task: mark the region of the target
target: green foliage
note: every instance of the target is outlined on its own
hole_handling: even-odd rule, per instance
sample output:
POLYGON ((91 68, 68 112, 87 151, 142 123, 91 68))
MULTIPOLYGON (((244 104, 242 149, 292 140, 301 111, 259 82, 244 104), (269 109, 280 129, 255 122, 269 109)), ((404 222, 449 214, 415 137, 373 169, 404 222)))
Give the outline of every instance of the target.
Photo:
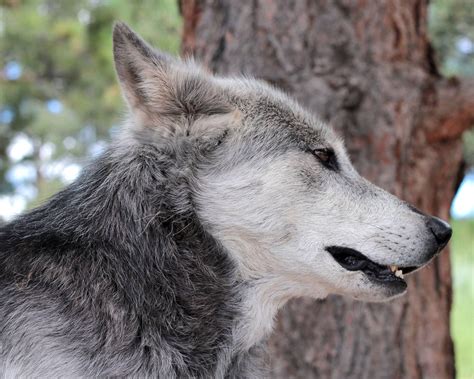
POLYGON ((44 170, 45 162, 39 159, 42 147, 47 143, 54 146, 54 160, 68 158, 71 162, 74 158, 90 154, 90 148, 97 139, 107 139, 110 127, 119 123, 123 106, 119 87, 116 81, 113 66, 111 33, 113 22, 119 19, 128 22, 141 34, 155 45, 174 54, 179 53, 181 21, 178 12, 176 0, 142 0, 139 4, 124 0, 78 0, 72 1, 38 0, 13 1, 3 0, 1 4, 0 54, 0 67, 16 64, 21 70, 21 76, 12 79, 5 75, 0 76, 0 112, 6 110, 12 113, 13 119, 0 121, 0 191, 12 191, 12 186, 5 179, 5 172, 15 164, 8 159, 7 150, 13 138, 20 132, 31 140, 34 149, 23 161, 31 161, 38 170, 44 170), (60 111, 48 110, 48 104, 50 100, 59 101, 60 111), (63 143, 66 138, 74 139, 73 143, 63 143), (92 133, 84 133, 85 126, 92 133))
POLYGON ((466 131, 463 135, 463 155, 466 162, 469 167, 474 167, 474 128, 469 129, 471 130, 466 131))
POLYGON ((452 220, 453 234, 453 238, 451 244, 451 256, 453 276, 453 284, 454 296, 451 317, 451 330, 455 345, 457 377, 462 379, 467 378, 474 378, 474 284, 473 280, 474 276, 474 263, 473 259, 474 249, 474 220, 452 220))
MULTIPOLYGON (((429 32, 431 41, 434 47, 436 59, 442 73, 446 76, 474 76, 474 4, 472 0, 435 0, 430 4, 429 11, 429 32)), ((474 167, 474 129, 465 133, 463 137, 464 159, 469 167, 474 167)))
POLYGON ((432 43, 436 53, 438 63, 444 75, 449 76, 455 75, 466 76, 474 76, 474 5, 472 0, 436 0, 431 3, 429 10, 429 31, 432 43))

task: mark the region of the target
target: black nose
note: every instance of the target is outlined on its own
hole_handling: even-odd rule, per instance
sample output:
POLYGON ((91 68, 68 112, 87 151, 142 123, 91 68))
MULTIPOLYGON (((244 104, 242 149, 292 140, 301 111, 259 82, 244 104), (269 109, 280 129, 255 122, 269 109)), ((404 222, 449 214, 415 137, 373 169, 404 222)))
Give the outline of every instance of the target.
POLYGON ((436 217, 430 217, 427 223, 428 226, 432 232, 441 250, 446 245, 452 236, 452 230, 449 224, 442 220, 436 217))

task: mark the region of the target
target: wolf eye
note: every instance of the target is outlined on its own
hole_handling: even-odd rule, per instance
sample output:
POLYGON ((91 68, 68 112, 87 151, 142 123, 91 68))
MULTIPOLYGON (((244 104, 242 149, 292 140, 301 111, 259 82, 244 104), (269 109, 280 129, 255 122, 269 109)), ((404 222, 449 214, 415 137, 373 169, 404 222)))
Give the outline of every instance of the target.
POLYGON ((338 164, 334 151, 330 148, 318 148, 320 149, 316 149, 312 150, 313 155, 326 167, 332 170, 337 170, 338 168, 338 164))

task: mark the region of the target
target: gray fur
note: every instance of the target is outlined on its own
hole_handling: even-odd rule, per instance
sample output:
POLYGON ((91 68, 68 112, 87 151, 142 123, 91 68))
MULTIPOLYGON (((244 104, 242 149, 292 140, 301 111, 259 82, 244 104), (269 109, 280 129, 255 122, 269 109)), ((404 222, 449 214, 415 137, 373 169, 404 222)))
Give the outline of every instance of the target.
POLYGON ((117 73, 131 114, 121 133, 104 154, 83 171, 78 180, 41 206, 0 228, 0 372, 3 377, 76 377, 245 378, 262 377, 263 342, 270 332, 276 311, 292 296, 323 297, 332 292, 368 300, 384 300, 402 293, 370 282, 362 273, 344 271, 324 249, 330 245, 342 245, 359 249, 378 264, 423 265, 439 250, 422 214, 414 212, 409 206, 359 177, 351 165, 342 144, 333 131, 285 95, 263 83, 251 79, 214 77, 192 62, 181 62, 154 50, 122 23, 114 28, 114 55, 117 73), (323 163, 312 152, 325 147, 335 150, 334 164, 323 163))

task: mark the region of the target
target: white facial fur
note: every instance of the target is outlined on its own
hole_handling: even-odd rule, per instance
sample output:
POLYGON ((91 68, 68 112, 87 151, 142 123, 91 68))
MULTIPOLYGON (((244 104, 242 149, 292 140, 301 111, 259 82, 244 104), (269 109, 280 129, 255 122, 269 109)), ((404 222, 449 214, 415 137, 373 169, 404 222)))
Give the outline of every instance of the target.
POLYGON ((325 249, 329 246, 343 246, 358 250, 370 259, 382 265, 417 266, 426 263, 425 243, 427 239, 432 238, 424 223, 422 216, 414 212, 403 202, 360 177, 353 168, 340 141, 331 132, 327 134, 331 141, 323 141, 335 150, 340 168, 335 172, 325 167, 312 155, 303 151, 289 151, 266 157, 250 157, 234 167, 203 172, 200 180, 198 201, 201 218, 205 221, 213 234, 227 249, 236 261, 244 278, 262 280, 268 279, 281 288, 276 292, 280 298, 299 296, 323 297, 330 293, 348 295, 357 299, 373 301, 385 300, 399 294, 371 281, 361 271, 348 271, 339 265, 325 249))

